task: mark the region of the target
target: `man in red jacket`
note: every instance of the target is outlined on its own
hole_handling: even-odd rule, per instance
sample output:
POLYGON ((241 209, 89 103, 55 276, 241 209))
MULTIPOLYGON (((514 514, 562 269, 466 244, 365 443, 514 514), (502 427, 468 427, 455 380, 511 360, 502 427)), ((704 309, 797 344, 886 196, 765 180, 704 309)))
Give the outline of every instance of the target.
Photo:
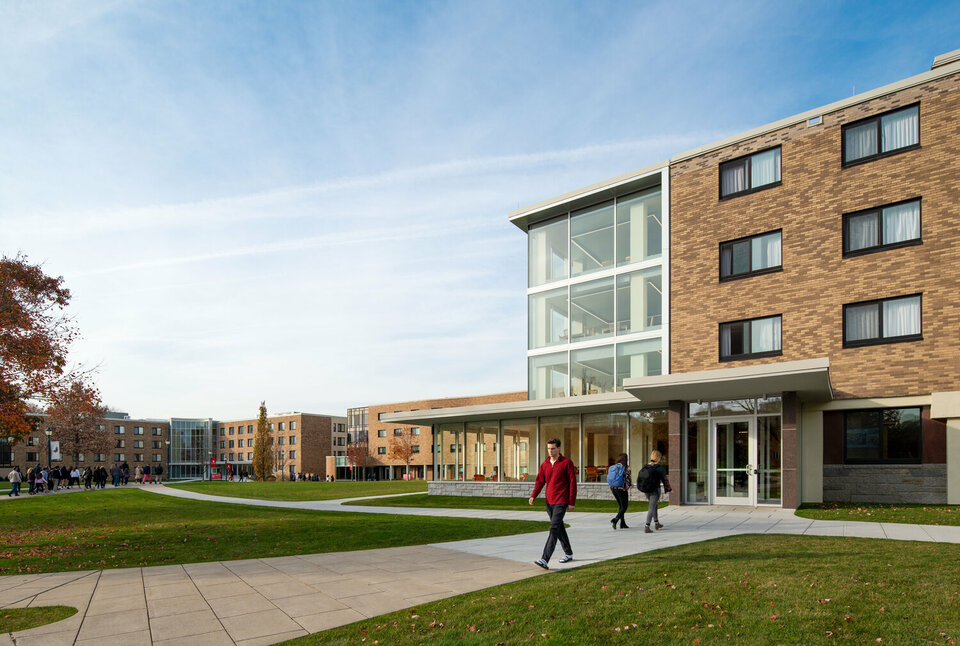
POLYGON ((546 487, 545 495, 547 511, 551 522, 549 535, 544 548, 542 557, 534 563, 545 569, 549 569, 548 562, 553 554, 558 538, 565 554, 560 560, 560 564, 573 560, 572 549, 562 520, 567 510, 574 510, 577 492, 576 475, 576 468, 570 459, 560 454, 560 439, 550 439, 547 444, 548 459, 543 462, 539 469, 532 494, 528 501, 531 506, 540 491, 546 487))

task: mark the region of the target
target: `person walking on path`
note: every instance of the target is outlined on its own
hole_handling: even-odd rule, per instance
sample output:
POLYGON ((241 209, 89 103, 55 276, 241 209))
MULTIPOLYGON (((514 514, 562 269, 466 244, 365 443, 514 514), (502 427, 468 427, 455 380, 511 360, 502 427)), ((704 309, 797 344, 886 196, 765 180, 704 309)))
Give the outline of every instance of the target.
POLYGON ((632 487, 632 479, 630 470, 628 466, 628 455, 622 452, 618 457, 616 463, 611 466, 608 471, 607 480, 613 494, 618 504, 618 513, 610 521, 614 530, 619 526, 622 530, 630 528, 626 525, 624 518, 628 505, 628 489, 632 487))
POLYGON ((644 533, 652 533, 651 526, 652 521, 658 531, 664 526, 659 522, 658 513, 658 505, 661 495, 661 484, 665 491, 670 492, 671 488, 664 469, 660 464, 662 453, 655 449, 650 456, 650 461, 638 474, 637 485, 639 490, 645 494, 649 505, 644 529, 644 533))
POLYGON ((9 497, 20 495, 19 491, 22 480, 22 476, 18 466, 12 469, 8 474, 8 479, 11 484, 11 489, 7 496, 9 497))
POLYGON ((121 472, 119 467, 116 462, 110 470, 110 475, 112 479, 112 483, 114 487, 118 487, 120 483, 121 472))
POLYGON ((545 490, 546 509, 551 522, 549 534, 541 558, 533 563, 545 569, 549 569, 548 563, 554 551, 557 541, 560 541, 564 554, 559 563, 565 563, 573 560, 573 551, 563 521, 566 511, 574 509, 577 495, 576 468, 571 460, 560 453, 561 440, 555 438, 547 442, 548 457, 541 465, 537 475, 533 491, 528 501, 531 506, 541 490, 545 490))
POLYGON ((156 476, 155 483, 160 484, 162 480, 163 471, 164 471, 162 464, 156 466, 154 470, 156 476))

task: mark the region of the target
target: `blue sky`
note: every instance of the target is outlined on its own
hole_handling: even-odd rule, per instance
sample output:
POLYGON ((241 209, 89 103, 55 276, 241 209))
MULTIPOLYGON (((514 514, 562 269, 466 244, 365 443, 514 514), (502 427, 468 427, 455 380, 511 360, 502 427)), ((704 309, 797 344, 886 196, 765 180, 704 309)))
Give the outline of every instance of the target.
POLYGON ((0 4, 0 254, 23 252, 66 280, 74 295, 71 311, 84 337, 74 346, 73 360, 98 367, 97 381, 107 404, 141 417, 206 416, 224 419, 252 416, 262 398, 273 412, 291 410, 343 414, 348 406, 525 389, 525 236, 506 220, 515 208, 662 160, 687 149, 922 72, 938 54, 959 48, 960 4, 945 2, 255 2, 7 1, 0 4))

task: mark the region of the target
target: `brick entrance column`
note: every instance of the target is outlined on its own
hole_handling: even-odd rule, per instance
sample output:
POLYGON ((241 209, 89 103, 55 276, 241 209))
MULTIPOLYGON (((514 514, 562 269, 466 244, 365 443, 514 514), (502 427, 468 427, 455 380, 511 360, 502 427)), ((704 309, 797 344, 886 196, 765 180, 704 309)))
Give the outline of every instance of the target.
POLYGON ((682 443, 682 422, 685 402, 676 400, 671 400, 668 406, 668 450, 670 470, 669 476, 673 490, 669 496, 669 505, 681 505, 685 497, 685 479, 682 473, 683 466, 682 443))

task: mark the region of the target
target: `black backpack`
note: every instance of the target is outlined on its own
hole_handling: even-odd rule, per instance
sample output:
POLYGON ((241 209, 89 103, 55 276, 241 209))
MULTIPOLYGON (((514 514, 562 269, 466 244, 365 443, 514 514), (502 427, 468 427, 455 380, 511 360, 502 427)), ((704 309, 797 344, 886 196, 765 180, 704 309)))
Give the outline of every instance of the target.
POLYGON ((655 493, 659 491, 660 479, 659 473, 655 465, 647 464, 639 471, 637 478, 637 487, 639 491, 649 494, 655 493))

